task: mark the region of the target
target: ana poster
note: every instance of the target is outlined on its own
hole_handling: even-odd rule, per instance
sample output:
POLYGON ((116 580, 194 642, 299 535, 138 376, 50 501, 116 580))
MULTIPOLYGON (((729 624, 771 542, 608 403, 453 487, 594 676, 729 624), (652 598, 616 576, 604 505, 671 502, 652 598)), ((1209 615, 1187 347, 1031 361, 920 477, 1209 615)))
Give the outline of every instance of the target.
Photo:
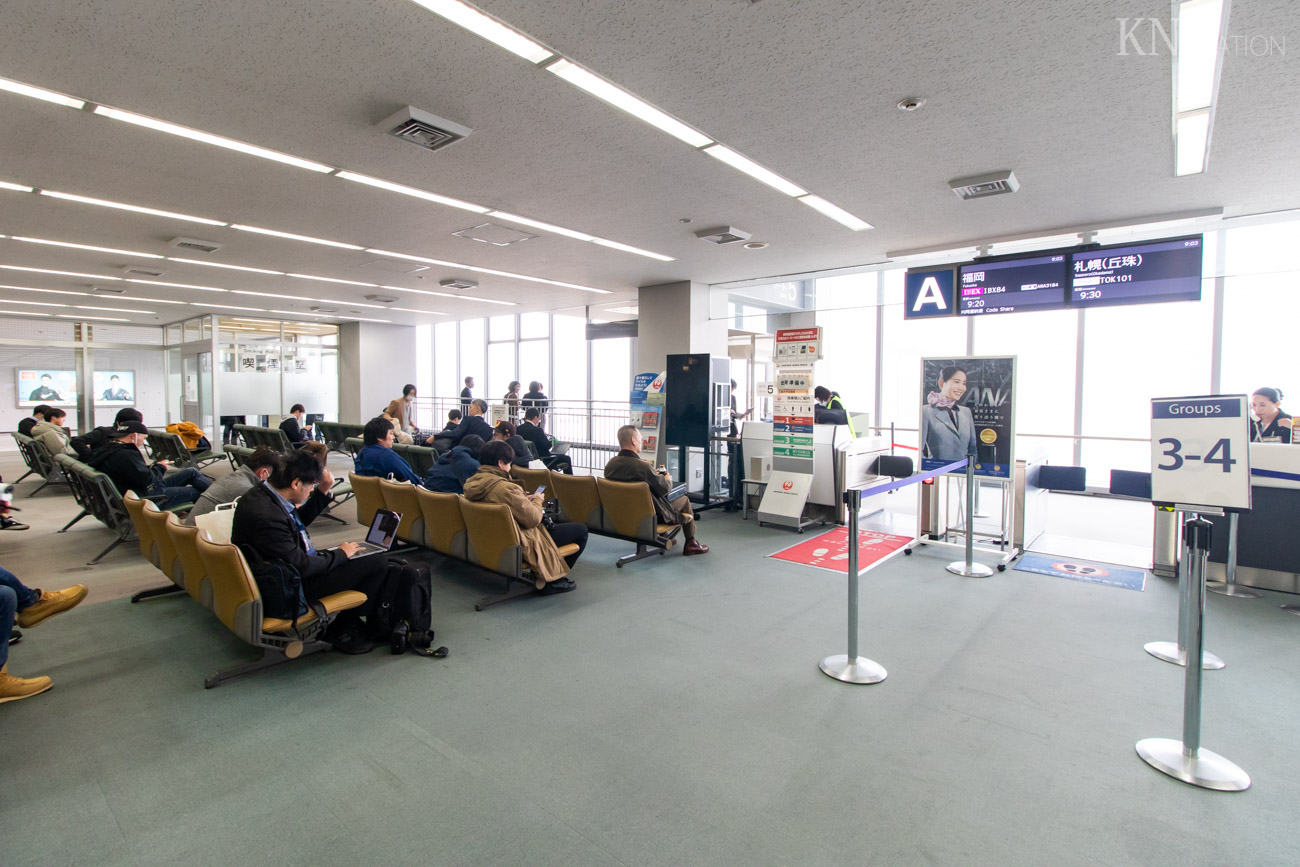
POLYGON ((134 371, 111 370, 109 371, 95 371, 92 376, 94 399, 96 405, 115 405, 127 406, 135 404, 134 371))
POLYGON ((16 373, 17 381, 17 406, 29 408, 44 404, 52 406, 75 406, 77 397, 76 374, 74 370, 18 369, 16 373))
POLYGON ((1011 478, 1014 461, 1014 406, 1015 356, 930 359, 922 359, 920 403, 920 444, 922 470, 930 470, 964 458, 972 452, 976 455, 974 472, 978 477, 1011 478))

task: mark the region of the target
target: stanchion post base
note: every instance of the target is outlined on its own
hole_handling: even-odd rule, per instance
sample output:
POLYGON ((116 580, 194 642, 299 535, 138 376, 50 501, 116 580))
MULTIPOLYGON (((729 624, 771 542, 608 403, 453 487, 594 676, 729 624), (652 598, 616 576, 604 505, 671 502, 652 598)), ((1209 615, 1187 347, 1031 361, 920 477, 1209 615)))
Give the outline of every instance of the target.
POLYGON ((845 653, 826 657, 820 661, 819 666, 822 672, 832 678, 846 683, 859 684, 872 684, 884 681, 887 676, 886 668, 871 660, 859 656, 851 660, 845 653))
MULTIPOLYGON (((1186 649, 1179 648, 1176 642, 1166 641, 1157 641, 1144 644, 1144 649, 1152 656, 1163 661, 1180 666, 1186 666, 1186 649)), ((1205 651, 1202 657, 1202 669, 1207 670, 1218 670, 1226 667, 1226 662, 1215 654, 1205 651)))
POLYGON ((946 567, 948 572, 965 577, 991 577, 994 573, 993 569, 981 563, 973 562, 968 572, 965 560, 951 563, 946 567))
POLYGON ((1182 741, 1166 738, 1147 738, 1136 743, 1136 751, 1143 760, 1159 771, 1188 784, 1212 790, 1233 792, 1246 790, 1251 784, 1250 776, 1241 768, 1226 758, 1204 748, 1199 749, 1195 757, 1185 756, 1182 741))
POLYGON ((1292 614, 1300 615, 1300 605, 1289 604, 1280 606, 1280 609, 1292 614))
POLYGON ((1217 594, 1237 598, 1262 598, 1262 593, 1245 588, 1237 584, 1228 584, 1224 582, 1207 582, 1206 589, 1217 594))

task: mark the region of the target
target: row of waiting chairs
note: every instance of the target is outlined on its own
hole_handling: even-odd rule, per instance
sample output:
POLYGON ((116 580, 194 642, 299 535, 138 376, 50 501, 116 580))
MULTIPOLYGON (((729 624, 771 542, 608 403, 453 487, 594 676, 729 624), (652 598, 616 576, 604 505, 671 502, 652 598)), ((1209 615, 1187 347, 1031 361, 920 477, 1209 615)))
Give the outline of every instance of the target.
MULTIPOLYGON (((545 582, 526 568, 523 559, 523 541, 509 505, 472 502, 457 494, 433 492, 414 484, 352 474, 351 479, 357 498, 358 522, 368 526, 376 509, 383 508, 402 514, 396 536, 399 541, 473 564, 503 577, 506 583, 501 593, 483 597, 474 608, 480 612, 489 606, 521 597, 545 586, 545 582)), ((565 557, 579 552, 576 543, 558 547, 560 556, 565 557)))
POLYGON ((208 450, 195 452, 186 447, 184 441, 178 434, 162 429, 150 428, 146 436, 146 446, 153 460, 168 460, 177 468, 200 468, 210 463, 224 460, 224 453, 208 450))
POLYGON ((241 438, 245 446, 252 448, 260 446, 266 446, 277 452, 289 453, 293 451, 294 447, 283 430, 277 427, 265 427, 240 424, 236 424, 231 427, 241 438))
MULTIPOLYGON (((334 498, 330 505, 318 515, 340 523, 347 523, 346 520, 333 514, 334 510, 344 503, 353 498, 354 492, 350 483, 345 480, 337 479, 331 491, 334 498)), ((253 448, 228 444, 223 447, 225 454, 229 459, 233 470, 237 470, 244 465, 247 459, 253 452, 253 448)))
POLYGON ((318 421, 315 426, 329 450, 351 455, 355 454, 348 444, 349 438, 360 438, 364 430, 364 424, 318 421))
MULTIPOLYGON (((131 539, 134 527, 122 496, 111 479, 106 474, 87 465, 66 454, 59 454, 54 459, 67 479, 74 499, 82 511, 57 532, 63 533, 89 514, 116 534, 116 538, 86 565, 94 565, 123 542, 131 539)), ((184 509, 188 506, 177 506, 172 509, 184 509)))
POLYGON ((129 493, 123 501, 144 557, 162 572, 172 584, 133 595, 132 603, 148 597, 183 591, 214 614, 225 627, 244 642, 263 651, 260 660, 213 673, 204 679, 205 689, 329 647, 320 638, 325 628, 340 612, 361 606, 368 597, 352 589, 320 598, 325 613, 323 621, 314 610, 298 618, 296 629, 289 619, 265 617, 258 586, 241 551, 235 545, 214 543, 204 530, 182 524, 173 512, 160 511, 155 504, 129 493))
POLYGON ((42 442, 19 432, 12 433, 28 471, 14 483, 20 482, 32 474, 42 479, 42 484, 30 493, 29 497, 33 496, 51 484, 67 482, 66 478, 56 463, 55 458, 42 442))

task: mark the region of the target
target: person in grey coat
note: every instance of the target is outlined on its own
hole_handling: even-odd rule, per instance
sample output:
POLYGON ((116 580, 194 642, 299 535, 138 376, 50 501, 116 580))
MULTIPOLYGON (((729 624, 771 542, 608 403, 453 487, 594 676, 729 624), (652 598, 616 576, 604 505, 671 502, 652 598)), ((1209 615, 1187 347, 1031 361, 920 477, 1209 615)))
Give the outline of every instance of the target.
POLYGON ((182 522, 193 527, 197 516, 211 512, 219 505, 233 502, 241 496, 268 478, 278 458, 278 453, 266 446, 259 446, 246 458, 243 465, 230 474, 214 482, 197 499, 188 515, 182 522))
POLYGON ((922 457, 950 462, 959 460, 976 453, 977 443, 972 411, 967 407, 959 404, 967 389, 967 372, 958 366, 948 366, 941 369, 938 384, 939 391, 929 393, 926 404, 922 406, 920 422, 922 457))

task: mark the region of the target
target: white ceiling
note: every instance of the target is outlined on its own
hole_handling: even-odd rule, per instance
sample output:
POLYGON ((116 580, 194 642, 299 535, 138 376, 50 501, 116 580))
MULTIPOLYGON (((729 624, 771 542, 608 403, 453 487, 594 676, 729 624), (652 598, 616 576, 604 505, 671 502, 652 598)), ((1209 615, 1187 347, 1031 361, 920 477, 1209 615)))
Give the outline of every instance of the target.
MULTIPOLYGON (((407 322, 437 321, 432 317, 355 307, 365 294, 401 295, 398 306, 464 317, 625 301, 641 286, 686 279, 717 283, 881 262, 888 252, 1212 207, 1231 215, 1300 207, 1300 74, 1296 53, 1226 56, 1208 174, 1175 179, 1170 128, 1171 63, 1168 56, 1120 56, 1119 17, 1169 16, 1169 3, 1126 0, 962 4, 909 0, 661 0, 657 2, 482 0, 481 8, 877 227, 857 234, 405 0, 227 0, 221 3, 150 0, 7 0, 0 15, 0 76, 583 231, 674 257, 666 263, 543 232, 523 243, 499 249, 450 234, 490 219, 0 91, 0 180, 315 236, 611 290, 604 295, 433 266, 422 280, 361 267, 372 255, 0 190, 0 232, 171 255, 167 240, 181 234, 226 244, 210 260, 422 289, 448 277, 476 276, 479 294, 519 303, 514 308, 166 262, 166 281, 300 296, 291 301, 132 285, 131 296, 306 311, 319 298, 363 316, 407 322), (374 125, 407 103, 474 128, 471 137, 433 154, 382 134, 374 125), (951 178, 1010 168, 1023 184, 1016 195, 962 203, 946 187, 951 178), (762 251, 707 245, 692 233, 718 225, 736 225, 771 245, 762 251), (894 105, 908 95, 928 98, 925 108, 907 115, 894 105)), ((116 276, 131 257, 2 241, 0 263, 116 276)), ((1235 0, 1229 32, 1285 40, 1295 19, 1286 0, 1235 0)), ((85 291, 91 280, 0 270, 0 283, 85 291)), ((107 301, 89 303, 156 310, 158 317, 126 314, 133 322, 174 321, 183 307, 107 301)), ((64 302, 66 298, 0 289, 0 310, 15 300, 64 302)))

